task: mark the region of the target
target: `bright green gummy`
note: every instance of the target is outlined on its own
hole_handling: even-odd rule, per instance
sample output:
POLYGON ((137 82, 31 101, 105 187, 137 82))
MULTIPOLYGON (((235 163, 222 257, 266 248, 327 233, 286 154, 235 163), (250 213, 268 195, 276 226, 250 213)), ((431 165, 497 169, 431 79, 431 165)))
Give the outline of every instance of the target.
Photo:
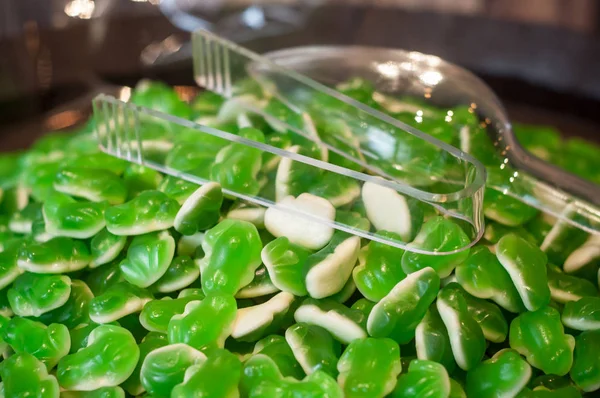
MULTIPOLYGON (((358 289, 365 298, 376 302, 380 300, 388 294, 393 289, 395 285, 406 277, 406 273, 402 269, 401 264, 401 260, 404 250, 393 247, 389 245, 374 241, 371 241, 368 245, 362 248, 359 255, 359 265, 353 269, 353 277, 358 289)), ((379 230, 378 235, 394 240, 402 241, 399 235, 392 233, 379 230)))
POLYGON ((128 188, 128 200, 135 198, 146 191, 152 191, 157 190, 162 180, 162 175, 157 171, 151 168, 137 164, 129 163, 128 164, 123 174, 123 178, 128 188))
POLYGON ((123 275, 119 267, 119 261, 118 259, 101 267, 94 269, 86 275, 85 281, 92 291, 96 296, 101 294, 111 286, 115 285, 116 283, 124 281, 123 275))
POLYGON ((562 321, 565 326, 577 330, 583 331, 600 329, 600 297, 584 297, 576 301, 571 301, 566 303, 562 314, 562 321))
POLYGON ((200 274, 200 270, 194 261, 188 256, 178 256, 173 259, 167 270, 160 279, 153 284, 150 288, 154 291, 162 293, 171 293, 185 288, 197 280, 200 274))
POLYGON ((10 305, 15 314, 21 316, 39 316, 47 312, 62 306, 67 302, 71 291, 71 279, 65 275, 41 275, 29 273, 24 273, 16 279, 7 294, 10 305))
POLYGON ((495 189, 488 188, 485 192, 484 211, 485 216, 503 225, 514 227, 519 226, 527 222, 533 218, 538 214, 538 210, 495 189))
POLYGON ((271 281, 278 288, 282 290, 293 294, 296 296, 304 296, 308 294, 306 287, 305 279, 307 270, 306 266, 306 261, 311 252, 308 250, 299 246, 291 244, 287 237, 280 237, 266 244, 261 253, 262 260, 268 270, 271 281))
POLYGON ((468 372, 467 376, 466 391, 469 396, 485 398, 489 397, 508 396, 514 396, 526 386, 532 374, 531 368, 527 362, 515 351, 508 349, 497 352, 491 359, 484 361, 476 367, 468 372))
POLYGON ((495 255, 486 246, 479 246, 472 249, 470 254, 466 261, 458 266, 455 271, 455 275, 458 282, 467 292, 476 297, 483 299, 490 299, 508 311, 518 313, 526 310, 517 290, 509 274, 502 266, 495 255))
POLYGON ((22 247, 19 253, 18 266, 22 269, 33 273, 48 274, 53 274, 66 273, 80 270, 87 266, 91 259, 91 255, 87 246, 83 241, 65 237, 57 237, 41 243, 30 243, 22 247))
MULTIPOLYGON (((411 244, 423 250, 436 251, 452 251, 467 246, 470 240, 462 229, 455 223, 442 217, 435 217, 426 222, 411 244)), ((426 267, 432 267, 442 279, 450 275, 456 266, 464 262, 469 254, 469 250, 464 250, 455 254, 440 256, 434 256, 406 251, 402 257, 402 268, 407 275, 426 267)))
POLYGON ((19 252, 19 247, 15 245, 0 252, 0 289, 3 289, 13 283, 16 278, 23 272, 17 265, 18 254, 19 252))
POLYGON ((0 371, 0 377, 2 380, 2 392, 4 397, 26 397, 55 398, 59 398, 59 386, 55 376, 49 374, 46 366, 32 355, 27 353, 18 353, 3 361, 0 371))
POLYGON ((69 161, 69 166, 75 168, 86 168, 107 170, 119 176, 123 174, 129 163, 124 160, 107 154, 103 152, 98 152, 91 154, 87 154, 79 156, 69 161))
POLYGON ((89 307, 89 314, 92 321, 99 324, 109 323, 120 319, 132 313, 140 312, 146 303, 152 300, 152 295, 148 290, 136 286, 124 281, 113 285, 104 292, 91 300, 89 307))
POLYGON ((448 285, 439 292, 436 306, 449 335, 451 346, 455 361, 460 368, 467 371, 478 365, 484 355, 486 347, 486 342, 484 334, 481 327, 474 317, 461 290, 448 285))
POLYGON ((10 346, 15 353, 27 353, 32 355, 45 364, 48 370, 53 369, 61 358, 69 353, 70 343, 70 336, 67 327, 61 324, 51 324, 47 326, 39 322, 31 320, 25 318, 15 317, 8 322, 2 329, 2 337, 10 346))
POLYGON ((511 278, 526 308, 532 312, 543 307, 549 303, 551 295, 548 284, 547 269, 546 270, 547 257, 541 250, 524 239, 514 234, 509 234, 500 239, 497 245, 496 254, 498 259, 511 278))
POLYGON ((281 374, 273 360, 267 356, 262 354, 258 354, 253 356, 245 362, 240 385, 241 396, 270 398, 315 397, 342 398, 343 393, 336 380, 327 374, 321 371, 317 371, 306 377, 301 381, 289 378, 284 378, 281 374))
POLYGON ((127 195, 127 188, 124 182, 119 176, 108 170, 88 168, 78 168, 71 167, 63 169, 58 173, 54 182, 54 189, 65 194, 89 200, 95 202, 107 202, 112 205, 122 204, 126 199, 127 195))
MULTIPOLYGON (((219 183, 224 188, 236 192, 252 195, 256 195, 259 191, 260 187, 256 177, 261 168, 262 160, 262 152, 258 149, 237 143, 233 143, 221 149, 216 155, 215 161, 211 168, 210 173, 211 180, 219 183)), ((244 138, 257 142, 264 143, 264 136, 262 132, 253 128, 250 127, 239 130, 238 135, 244 138)))
POLYGON ((197 349, 201 349, 215 347, 223 348, 225 340, 230 334, 236 316, 237 306, 234 297, 223 295, 208 295, 201 301, 192 301, 187 304, 183 313, 174 315, 170 320, 168 326, 168 336, 170 344, 181 343, 185 343, 197 349))
POLYGON ((167 271, 173 259, 175 251, 175 242, 173 237, 166 231, 160 231, 137 236, 133 239, 127 251, 127 256, 120 264, 120 268, 124 278, 129 282, 134 285, 145 288, 158 281, 167 271))
POLYGON ((293 307, 294 297, 291 293, 281 292, 261 304, 238 309, 231 333, 232 337, 240 341, 256 341, 269 334, 277 332, 290 317, 293 312, 289 312, 293 307))
POLYGON ((11 231, 18 234, 27 234, 31 233, 32 225, 35 220, 39 218, 42 213, 42 205, 39 203, 30 203, 20 211, 12 214, 9 221, 8 226, 11 231))
POLYGON ((401 344, 407 343, 414 338, 416 328, 425 315, 429 306, 435 299, 440 287, 440 279, 436 272, 433 268, 427 267, 408 275, 405 279, 397 283, 388 294, 377 303, 368 316, 367 329, 370 335, 374 337, 389 337, 401 344))
MULTIPOLYGON (((266 355, 274 361, 282 375, 285 377, 292 377, 299 380, 303 378, 305 374, 301 365, 296 359, 293 351, 284 337, 279 335, 270 335, 258 341, 255 345, 252 353, 253 355, 260 354, 266 355)), ((286 335, 291 332, 288 331, 294 328, 294 325, 286 330, 286 335)), ((337 355, 333 361, 337 361, 337 355)), ((331 338, 332 344, 335 341, 331 338)), ((322 330, 327 333, 323 328, 322 330)))
POLYGON ((54 323, 59 323, 71 328, 75 327, 81 323, 86 322, 89 318, 89 305, 94 296, 92 292, 85 282, 73 279, 71 282, 71 288, 69 297, 65 304, 53 310, 46 312, 38 317, 39 321, 47 325, 54 323))
POLYGON ((547 266, 548 283, 552 300, 563 304, 572 301, 576 301, 584 297, 596 297, 598 293, 596 286, 591 282, 585 279, 564 273, 560 268, 549 263, 547 266))
POLYGON ((561 376, 568 373, 573 362, 573 351, 575 343, 573 336, 564 333, 564 329, 561 323, 559 311, 551 307, 544 307, 536 311, 523 313, 513 320, 510 326, 510 332, 509 336, 510 346, 524 356, 531 365, 543 371, 547 374, 555 374, 561 376))
POLYGON ((174 315, 182 314, 185 310, 186 305, 192 301, 202 300, 205 295, 198 295, 194 294, 174 299, 167 297, 157 300, 151 300, 145 304, 140 315, 140 322, 147 330, 155 332, 167 333, 169 322, 174 315))
POLYGON ((218 222, 220 215, 220 210, 223 200, 223 196, 221 186, 216 183, 207 183, 200 187, 187 198, 176 215, 174 222, 174 226, 176 230, 184 235, 192 235, 199 231, 205 230, 213 226, 218 222))
POLYGON ((316 300, 311 298, 306 298, 294 313, 295 322, 309 324, 323 327, 339 341, 347 345, 354 340, 368 337, 364 328, 365 320, 365 314, 359 310, 352 309, 331 299, 316 300))
POLYGON ((167 335, 155 332, 149 332, 142 340, 138 346, 140 353, 139 359, 135 368, 130 377, 122 383, 122 387, 130 394, 135 396, 144 393, 145 389, 142 384, 140 379, 141 369, 146 356, 157 349, 168 345, 167 335))
POLYGON ((106 226, 108 231, 116 235, 139 235, 162 230, 167 229, 173 226, 174 220, 179 208, 179 204, 164 193, 159 191, 145 191, 126 203, 119 205, 107 208, 105 212, 106 226))
POLYGON ((57 369, 57 379, 62 387, 73 390, 90 391, 100 388, 117 386, 126 380, 133 373, 139 357, 139 349, 132 334, 127 330, 121 327, 112 325, 101 325, 94 329, 88 337, 86 347, 61 359, 57 369))
POLYGON ((396 398, 413 398, 422 397, 439 398, 448 397, 450 393, 451 385, 450 379, 446 370, 442 365, 431 361, 416 359, 410 362, 407 373, 403 374, 399 377, 395 388, 389 397, 396 398))
POLYGON ((243 287, 252 281, 256 269, 260 266, 262 245, 257 229, 253 224, 241 220, 226 219, 213 228, 206 232, 202 246, 206 256, 199 262, 203 289, 206 294, 213 293, 220 293, 234 295, 243 287))
POLYGON ((175 116, 181 117, 187 119, 191 117, 192 111, 191 107, 180 99, 175 91, 169 86, 162 82, 146 80, 141 80, 136 86, 131 95, 130 101, 138 105, 149 108, 175 116))
MULTIPOLYGON (((295 359, 300 365, 305 374, 311 374, 318 370, 326 373, 333 377, 337 377, 338 371, 336 366, 338 362, 341 352, 340 343, 336 341, 328 331, 319 326, 303 323, 299 323, 289 327, 285 333, 285 339, 291 350, 295 359)), ((280 371, 285 375, 283 371, 280 366, 280 371)))
POLYGON ((466 292, 458 283, 452 282, 445 286, 445 289, 454 289, 457 293, 462 295, 465 300, 469 312, 473 318, 480 326, 486 339, 491 342, 500 343, 506 340, 508 333, 508 325, 499 307, 493 303, 475 297, 466 292))
POLYGON ((46 231, 54 236, 64 236, 79 239, 85 239, 90 238, 104 228, 105 224, 104 213, 107 206, 105 202, 96 202, 78 201, 64 194, 56 192, 51 195, 44 203, 43 208, 43 214, 46 231))
POLYGON ((367 338, 353 341, 344 351, 337 365, 339 373, 338 382, 343 389, 346 397, 383 397, 392 392, 396 384, 396 380, 401 370, 400 353, 400 348, 396 342, 390 339, 367 338))
POLYGON ((109 263, 117 258, 127 243, 127 237, 112 234, 107 229, 103 229, 92 238, 91 243, 91 253, 92 259, 89 265, 91 268, 95 268, 105 264, 109 263))
POLYGON ((452 351, 450 339, 448 333, 435 304, 431 304, 426 314, 417 327, 415 331, 415 342, 417 355, 418 359, 437 362, 441 364, 451 373, 456 367, 456 363, 452 351))
POLYGON ((206 359, 205 354, 185 344, 180 343, 167 345, 156 349, 149 353, 145 358, 141 368, 140 378, 143 388, 150 394, 157 396, 170 396, 171 390, 178 384, 183 382, 185 372, 189 367, 202 362, 206 359))
POLYGON ((228 351, 220 349, 214 349, 209 352, 207 359, 201 360, 198 364, 190 366, 185 373, 183 382, 173 388, 170 396, 174 398, 185 398, 194 396, 213 397, 232 397, 238 395, 238 386, 241 376, 242 364, 236 356, 228 351))
POLYGON ((600 389, 600 358, 598 354, 600 347, 600 330, 585 331, 575 338, 575 345, 573 366, 570 371, 570 376, 577 386, 586 392, 592 392, 600 389))

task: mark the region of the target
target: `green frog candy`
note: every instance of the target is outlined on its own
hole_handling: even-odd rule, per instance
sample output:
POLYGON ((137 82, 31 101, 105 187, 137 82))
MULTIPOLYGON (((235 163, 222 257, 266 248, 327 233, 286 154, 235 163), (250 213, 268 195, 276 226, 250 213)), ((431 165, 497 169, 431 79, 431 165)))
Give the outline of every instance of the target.
POLYGON ((225 219, 206 233, 202 246, 206 256, 199 261, 203 291, 207 294, 212 293, 220 293, 234 295, 243 287, 247 285, 253 280, 256 269, 260 266, 262 245, 257 229, 253 224, 244 221, 229 219, 225 219))
POLYGON ((218 397, 230 397, 239 395, 238 386, 241 376, 242 365, 239 359, 229 351, 221 349, 213 349, 208 354, 207 358, 199 361, 194 365, 190 366, 185 372, 183 381, 174 387, 170 396, 174 398, 185 398, 193 396, 218 397))
POLYGON ((598 354, 600 346, 600 330, 582 332, 575 340, 574 360, 570 373, 571 378, 579 388, 586 392, 592 392, 600 389, 600 362, 598 354))
POLYGON ((122 179, 114 173, 108 170, 88 168, 81 168, 69 167, 61 170, 57 175, 53 185, 54 189, 65 194, 85 199, 94 202, 107 202, 111 205, 117 205, 125 202, 127 195, 127 187, 122 179))
POLYGON ((600 297, 584 297, 576 301, 570 301, 566 303, 562 315, 562 321, 565 326, 577 330, 583 331, 600 329, 600 297))
POLYGON ((107 203, 103 201, 99 202, 77 201, 69 196, 56 192, 49 196, 42 208, 46 231, 53 236, 62 236, 80 239, 85 239, 90 238, 102 230, 105 225, 105 221, 104 214, 107 207, 107 203))
POLYGON ((470 370, 467 374, 467 386, 466 391, 469 396, 478 397, 516 396, 527 384, 531 376, 532 372, 530 365, 514 350, 506 349, 498 351, 491 359, 484 361, 476 367, 470 370))
POLYGON ((24 273, 16 279, 11 288, 8 290, 7 295, 10 306, 16 315, 23 316, 32 316, 36 317, 52 310, 60 307, 66 303, 69 298, 71 290, 71 279, 65 275, 41 275, 29 273, 24 273))
POLYGON ((176 343, 157 348, 150 352, 145 358, 142 365, 140 376, 141 384, 148 393, 154 396, 170 396, 171 390, 178 384, 183 382, 186 371, 189 367, 202 362, 206 361, 206 355, 186 344, 180 343, 176 343))
MULTIPOLYGON (((292 377, 299 380, 305 377, 305 373, 301 365, 296 359, 290 343, 288 345, 287 338, 279 335, 270 335, 256 342, 251 355, 264 354, 273 360, 277 366, 283 377, 292 377)), ((337 362, 339 356, 334 356, 335 358, 334 362, 337 362)), ((332 342, 334 342, 333 338, 329 335, 332 342)), ((293 326, 287 329, 293 329, 293 326)), ((288 332, 286 329, 286 336, 288 332)), ((323 329, 326 334, 327 332, 323 329)))
MULTIPOLYGON (((425 222, 422 228, 411 244, 423 250, 436 251, 452 251, 467 246, 470 240, 460 226, 449 220, 442 217, 434 217, 425 222)), ((456 266, 464 262, 469 255, 469 250, 464 250, 455 254, 440 256, 435 256, 407 251, 402 255, 402 268, 407 275, 426 267, 431 267, 439 274, 440 278, 444 278, 450 275, 456 266)))
MULTIPOLYGON (((406 273, 402 269, 401 264, 401 260, 404 250, 385 244, 375 241, 371 241, 368 245, 362 248, 359 254, 359 265, 354 268, 353 273, 353 277, 358 289, 364 297, 372 301, 377 302, 382 299, 393 289, 395 285, 406 277, 406 273)), ((379 235, 389 239, 401 241, 401 237, 391 232, 379 231, 379 235)))
POLYGON ((89 335, 86 346, 77 352, 63 357, 59 362, 56 374, 61 387, 70 390, 92 391, 104 387, 112 387, 117 386, 126 380, 134 372, 139 356, 139 349, 133 336, 129 331, 121 327, 113 325, 102 325, 95 328, 89 335))
POLYGON ((338 382, 343 389, 346 397, 383 397, 392 392, 396 384, 397 378, 401 371, 400 348, 396 342, 387 338, 378 339, 374 338, 355 340, 346 348, 339 361, 337 366, 339 373, 338 382))
POLYGON ((125 280, 136 286, 143 288, 148 287, 159 280, 167 271, 173 259, 175 252, 175 241, 168 231, 160 231, 137 236, 133 239, 127 251, 127 257, 121 262, 119 266, 125 280))
POLYGON ((403 374, 399 377, 395 388, 389 397, 396 398, 428 397, 435 398, 444 398, 449 397, 451 389, 451 381, 445 368, 440 364, 431 361, 416 359, 410 362, 407 373, 403 374))
POLYGON ((496 254, 498 259, 511 278, 526 308, 530 311, 534 311, 548 305, 551 297, 551 293, 548 284, 547 270, 546 266, 547 262, 547 258, 544 252, 524 239, 514 234, 509 234, 500 239, 497 245, 496 254))
POLYGON ((180 343, 184 343, 201 350, 206 348, 215 347, 223 348, 225 340, 231 333, 236 316, 237 306, 234 298, 230 296, 210 294, 201 301, 192 301, 187 304, 183 313, 172 316, 168 324, 168 335, 170 344, 180 343))
POLYGON ((129 201, 119 205, 107 208, 105 212, 106 226, 109 232, 115 235, 124 235, 126 236, 146 234, 152 232, 167 229, 172 227, 177 213, 180 207, 177 201, 168 197, 164 192, 149 190, 151 191, 145 191, 129 201))
POLYGON ((70 343, 70 336, 67 327, 61 324, 51 324, 48 326, 38 322, 24 318, 14 317, 2 329, 2 336, 5 342, 9 344, 12 349, 15 353, 27 353, 32 355, 45 364, 48 370, 53 369, 61 358, 65 356, 69 353, 70 343))
POLYGON ((267 398, 289 398, 303 396, 307 397, 311 396, 327 398, 342 398, 343 394, 342 390, 334 378, 322 371, 317 371, 309 375, 300 381, 290 378, 284 378, 281 374, 273 360, 267 356, 262 354, 258 354, 253 356, 245 362, 240 385, 240 389, 242 396, 246 396, 254 398, 262 397, 267 398))
POLYGON ((203 231, 214 226, 218 221, 220 217, 220 210, 223 200, 223 196, 221 186, 216 183, 208 183, 203 185, 191 194, 183 203, 174 220, 174 228, 184 235, 193 235, 199 231, 203 231))
POLYGON ((544 307, 536 311, 523 313, 511 322, 509 336, 510 346, 524 356, 530 364, 548 374, 564 375, 568 373, 573 363, 573 351, 575 344, 575 340, 572 335, 565 334, 559 312, 551 307, 544 307))
POLYGON ((427 267, 408 275, 406 278, 397 283, 391 291, 374 306, 369 315, 367 323, 367 329, 371 337, 389 337, 401 344, 407 343, 414 338, 416 328, 425 315, 429 306, 435 299, 440 287, 440 279, 436 272, 433 268, 427 267))
POLYGON ((21 247, 19 254, 18 263, 19 268, 33 273, 46 274, 56 274, 72 272, 80 270, 86 267, 91 262, 91 255, 87 246, 83 241, 65 237, 57 237, 41 243, 30 243, 21 247))
POLYGON ((23 397, 58 398, 60 389, 56 377, 49 374, 46 366, 32 355, 27 353, 18 353, 3 361, 0 371, 0 377, 2 380, 2 395, 6 397, 23 397))
POLYGON ((308 294, 305 280, 307 271, 306 262, 311 252, 303 247, 292 244, 287 237, 280 237, 266 244, 261 253, 261 258, 267 269, 272 283, 278 288, 283 291, 291 293, 297 296, 304 296, 308 294))
POLYGON ((90 319, 94 322, 100 324, 108 323, 116 321, 130 314, 140 312, 145 305, 152 300, 153 296, 147 289, 141 288, 124 281, 113 285, 104 292, 90 301, 89 310, 90 319))
MULTIPOLYGON (((285 333, 285 339, 295 358, 302 368, 302 369, 308 376, 316 371, 321 371, 326 373, 333 377, 337 377, 338 373, 336 366, 340 357, 341 352, 340 343, 335 340, 327 330, 319 326, 303 323, 299 323, 289 327, 285 333)), ((297 374, 297 379, 301 379, 303 376, 297 374)), ((284 373, 280 366, 280 372, 284 373)))

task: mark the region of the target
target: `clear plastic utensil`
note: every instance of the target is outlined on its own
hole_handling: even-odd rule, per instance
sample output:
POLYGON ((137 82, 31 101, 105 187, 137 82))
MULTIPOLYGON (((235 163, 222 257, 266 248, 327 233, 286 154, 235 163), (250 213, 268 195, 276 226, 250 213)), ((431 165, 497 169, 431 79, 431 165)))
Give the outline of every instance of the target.
MULTIPOLYGON (((500 101, 487 85, 469 71, 431 55, 397 49, 354 46, 309 46, 276 51, 263 55, 277 65, 331 86, 344 82, 351 78, 359 76, 373 83, 378 94, 376 101, 381 105, 396 112, 411 112, 417 116, 421 108, 403 99, 407 97, 419 99, 427 104, 449 109, 458 105, 464 105, 487 125, 487 130, 499 160, 482 159, 488 168, 487 186, 503 195, 507 195, 538 209, 561 221, 556 226, 570 225, 589 233, 600 234, 600 187, 530 155, 520 146, 513 133, 510 122, 500 101)), ((468 141, 469 130, 465 129, 461 135, 461 149, 470 152, 468 141)), ((283 89, 278 95, 293 95, 283 89)))
MULTIPOLYGON (((217 162, 222 151, 214 151, 210 145, 219 145, 222 149, 228 147, 235 153, 252 153, 276 158, 280 165, 286 161, 288 168, 300 167, 303 173, 317 176, 327 181, 342 181, 354 187, 352 191, 358 201, 358 194, 366 188, 397 197, 401 195, 409 201, 413 199, 404 192, 407 187, 396 182, 352 170, 299 154, 292 150, 284 150, 207 126, 130 103, 124 102, 108 95, 99 95, 93 102, 96 131, 100 148, 112 155, 200 185, 215 179, 204 170, 185 170, 172 167, 169 156, 183 146, 196 145, 201 151, 204 145, 211 162, 217 162)), ((409 244, 410 239, 397 239, 341 217, 332 218, 322 213, 318 207, 305 208, 296 206, 288 200, 280 200, 274 195, 262 190, 255 192, 224 186, 223 192, 230 197, 240 199, 248 203, 277 210, 293 218, 289 220, 308 220, 338 230, 415 252, 436 255, 452 254, 466 249, 476 243, 483 231, 480 216, 483 183, 479 189, 474 191, 473 195, 453 202, 458 207, 455 214, 436 203, 420 202, 421 209, 428 208, 430 212, 444 212, 473 233, 467 244, 450 251, 431 252, 409 244), (477 217, 471 225, 461 211, 460 205, 468 206, 473 216, 477 217)))
MULTIPOLYGON (((277 65, 271 61, 216 35, 200 30, 193 33, 194 74, 197 84, 229 99, 233 103, 270 120, 281 120, 270 105, 274 100, 303 118, 303 123, 299 126, 287 125, 285 129, 315 142, 322 148, 322 153, 336 154, 360 166, 369 174, 376 175, 393 184, 399 193, 414 198, 448 216, 466 222, 472 246, 482 235, 482 191, 485 180, 485 168, 475 158, 435 138, 306 77, 277 65), (262 101, 251 95, 246 95, 243 89, 249 82, 260 85, 268 101, 262 101), (334 133, 326 135, 320 127, 324 124, 335 124, 334 133), (321 101, 322 106, 314 106, 313 99, 321 101)), ((320 160, 328 160, 322 156, 320 160)))

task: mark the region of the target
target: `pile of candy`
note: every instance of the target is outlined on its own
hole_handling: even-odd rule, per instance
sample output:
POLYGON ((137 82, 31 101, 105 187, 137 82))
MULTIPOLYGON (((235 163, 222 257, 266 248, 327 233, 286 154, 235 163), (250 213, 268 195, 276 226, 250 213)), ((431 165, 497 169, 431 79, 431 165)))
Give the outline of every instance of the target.
MULTIPOLYGON (((167 151, 170 165, 182 170, 194 169, 216 182, 200 186, 100 153, 90 124, 75 134, 51 134, 38 141, 27 153, 0 155, 0 352, 1 396, 66 397, 496 397, 577 397, 600 390, 600 297, 598 293, 599 239, 560 223, 515 200, 488 189, 485 205, 486 238, 474 248, 448 256, 432 256, 406 251, 268 209, 251 206, 223 195, 222 186, 253 194, 266 188, 289 194, 284 200, 364 228, 370 228, 430 250, 451 250, 469 241, 458 223, 423 210, 417 201, 401 200, 400 194, 366 184, 358 188, 342 181, 323 181, 299 171, 271 184, 262 180, 291 165, 234 145, 183 138, 167 151), (401 209, 378 207, 380 195, 395 197, 406 206, 401 209), (301 196, 293 194, 298 184, 303 185, 301 196), (381 231, 388 224, 398 230, 381 231)), ((255 117, 248 117, 214 94, 202 93, 188 105, 163 84, 144 82, 132 93, 132 102, 217 127, 248 138, 313 154, 321 153, 255 117)), ((468 109, 441 110, 407 101, 403 111, 388 113, 456 146, 465 146, 489 166, 498 161, 484 130, 468 109)), ((338 87, 345 93, 386 111, 367 82, 354 80, 338 87)), ((330 157, 328 161, 349 166, 343 158, 330 157)), ((434 161, 420 151, 422 165, 434 161)))

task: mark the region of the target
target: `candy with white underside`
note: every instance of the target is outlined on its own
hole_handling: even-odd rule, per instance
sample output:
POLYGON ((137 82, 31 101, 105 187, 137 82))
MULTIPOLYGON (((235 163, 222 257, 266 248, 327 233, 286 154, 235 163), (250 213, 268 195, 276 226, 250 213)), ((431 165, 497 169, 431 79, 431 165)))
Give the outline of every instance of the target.
POLYGON ((276 317, 286 313, 294 300, 294 296, 286 292, 280 292, 272 298, 264 303, 255 306, 238 309, 231 334, 232 338, 240 339, 251 334, 251 333, 256 332, 260 329, 264 329, 270 325, 276 317))
POLYGON ((277 237, 284 236, 288 238, 292 243, 311 249, 319 249, 326 245, 332 238, 334 231, 333 227, 317 221, 316 222, 295 212, 306 213, 312 216, 327 222, 332 223, 335 218, 335 209, 331 203, 325 199, 310 194, 304 193, 295 198, 292 196, 285 197, 278 205, 284 208, 290 208, 292 211, 280 210, 272 207, 268 209, 265 214, 265 227, 271 234, 277 237))
POLYGON ((353 340, 367 337, 367 333, 357 322, 341 312, 341 310, 345 310, 352 311, 340 304, 336 303, 327 302, 328 305, 321 309, 315 300, 305 300, 305 301, 296 311, 294 315, 296 322, 303 322, 323 327, 327 330, 337 339, 343 343, 348 344, 353 340), (334 309, 328 309, 331 303, 337 305, 331 307, 334 309))
POLYGON ((258 228, 264 228, 264 221, 266 209, 262 207, 239 207, 228 212, 226 218, 236 219, 250 222, 258 228))
POLYGON ((394 190, 371 182, 366 182, 362 188, 362 199, 365 206, 368 218, 377 230, 382 230, 396 233, 401 236, 405 243, 409 241, 413 233, 413 229, 410 209, 405 197, 394 190))
POLYGON ((24 272, 22 269, 17 266, 18 252, 15 247, 4 251, 0 251, 0 290, 11 284, 18 276, 24 272))
POLYGON ((269 295, 281 291, 272 282, 269 274, 266 267, 263 265, 258 268, 255 272, 254 279, 250 283, 239 290, 234 296, 239 299, 248 298, 255 298, 269 295))
POLYGON ((91 248, 92 260, 89 265, 90 268, 95 268, 101 265, 106 264, 114 260, 118 256, 125 246, 127 239, 125 236, 112 235, 107 229, 103 229, 91 239, 91 248))
POLYGON ((17 278, 7 293, 8 301, 15 314, 19 316, 31 316, 38 317, 43 314, 52 310, 60 307, 66 303, 69 298, 71 290, 71 279, 65 275, 41 275, 29 273, 24 273, 17 278))
POLYGON ((127 282, 120 282, 108 288, 105 292, 91 300, 89 306, 89 315, 91 320, 98 324, 109 323, 120 319, 127 315, 141 311, 146 303, 150 302, 153 298, 151 294, 146 290, 133 285, 127 282))
POLYGON ((176 254, 179 256, 188 256, 192 257, 196 251, 197 248, 201 246, 204 240, 204 232, 199 232, 190 236, 182 235, 177 243, 177 250, 176 254))
POLYGON ((299 323, 289 327, 285 333, 285 339, 291 350, 295 358, 307 375, 311 374, 318 370, 323 371, 334 377, 338 374, 336 367, 338 361, 341 353, 340 345, 327 330, 319 326, 303 323, 299 323))
POLYGON ((208 229, 218 222, 220 215, 219 211, 223 200, 223 196, 220 184, 212 182, 203 185, 196 190, 192 195, 187 198, 177 213, 174 220, 174 228, 179 232, 185 235, 192 235, 200 231, 208 229))
POLYGON ((163 293, 169 293, 177 291, 187 287, 197 280, 200 275, 200 270, 194 261, 188 256, 179 256, 174 258, 164 275, 152 285, 151 290, 163 293))
POLYGON ((425 315, 429 306, 435 299, 440 287, 440 279, 436 272, 430 267, 426 267, 409 275, 395 285, 389 293, 374 306, 369 315, 367 322, 367 329, 371 337, 389 337, 401 344, 407 343, 413 339, 416 328, 425 315))
POLYGON ((105 225, 105 221, 104 214, 106 206, 106 202, 79 202, 72 198, 61 193, 55 192, 45 201, 42 210, 43 217, 46 231, 53 236, 61 236, 79 239, 85 239, 90 238, 102 230, 105 225))
POLYGON ((268 243, 261 252, 261 258, 268 271, 271 280, 274 285, 281 290, 289 292, 297 296, 303 296, 307 295, 306 284, 305 280, 306 270, 305 264, 307 259, 311 252, 304 248, 290 243, 288 238, 284 237, 280 237, 268 243))
POLYGON ((566 303, 562 314, 562 323, 568 327, 573 329, 582 331, 593 330, 600 330, 600 297, 584 297, 576 301, 571 301, 566 303))
POLYGON ((552 300, 562 304, 572 301, 576 301, 584 297, 594 297, 598 295, 597 287, 591 282, 585 279, 564 273, 560 268, 551 264, 548 264, 548 284, 550 289, 552 300))
POLYGON ((498 259, 511 278, 526 308, 532 312, 548 304, 551 296, 548 284, 547 269, 546 270, 547 257, 541 250, 524 239, 514 234, 507 234, 498 241, 496 254, 498 259))
POLYGON ((133 239, 127 251, 127 257, 119 265, 124 278, 129 282, 137 286, 144 288, 149 286, 156 282, 166 273, 173 258, 175 250, 175 241, 168 231, 157 232, 138 236, 133 239))
POLYGON ((324 248, 320 251, 308 257, 307 261, 308 271, 306 277, 306 287, 310 296, 314 298, 323 298, 340 292, 352 275, 352 271, 357 261, 360 248, 360 238, 356 236, 350 236, 346 234, 340 233, 324 248))
POLYGON ((55 274, 72 272, 80 270, 84 268, 89 264, 91 256, 86 244, 82 241, 64 237, 56 237, 46 242, 38 243, 31 243, 22 248, 19 253, 18 264, 19 268, 30 272, 44 274, 55 274))
POLYGON ((587 241, 581 246, 573 251, 564 262, 563 269, 566 273, 572 273, 576 272, 592 262, 600 258, 600 235, 590 235, 587 241))
POLYGON ((459 367, 464 370, 470 370, 480 362, 484 355, 486 347, 486 341, 482 329, 472 316, 465 299, 458 289, 454 289, 447 287, 441 290, 436 301, 436 305, 443 322, 448 332, 454 358, 459 367))

